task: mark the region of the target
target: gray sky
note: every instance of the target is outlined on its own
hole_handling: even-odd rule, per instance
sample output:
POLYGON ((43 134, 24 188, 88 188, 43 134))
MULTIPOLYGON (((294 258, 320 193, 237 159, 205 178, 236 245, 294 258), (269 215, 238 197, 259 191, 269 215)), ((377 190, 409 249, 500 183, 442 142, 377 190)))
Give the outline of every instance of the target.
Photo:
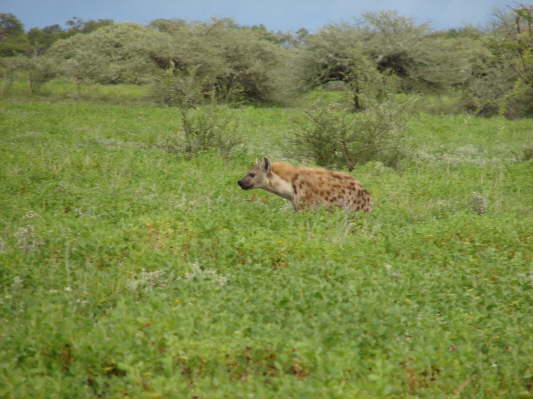
MULTIPOLYGON (((492 12, 517 3, 513 0, 333 0, 197 0, 192 1, 178 0, 0 0, 0 13, 13 13, 24 25, 25 29, 56 24, 64 25, 67 20, 73 17, 78 17, 84 20, 95 19, 111 19, 117 22, 134 22, 146 24, 155 19, 162 18, 176 18, 188 20, 206 21, 213 17, 231 17, 238 23, 245 25, 263 24, 270 30, 288 30, 295 31, 303 27, 309 30, 315 30, 329 23, 349 21, 367 11, 396 10, 400 15, 413 18, 417 23, 430 23, 433 28, 438 29, 460 27, 466 24, 480 26, 490 21, 492 12)), ((531 0, 524 0, 519 3, 531 4, 531 0)))

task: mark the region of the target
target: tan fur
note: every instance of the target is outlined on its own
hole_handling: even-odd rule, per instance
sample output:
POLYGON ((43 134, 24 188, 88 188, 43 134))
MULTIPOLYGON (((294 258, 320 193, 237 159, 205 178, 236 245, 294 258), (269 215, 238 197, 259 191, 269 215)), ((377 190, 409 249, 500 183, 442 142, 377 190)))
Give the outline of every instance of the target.
POLYGON ((261 188, 291 201, 295 210, 311 208, 316 206, 337 207, 354 211, 361 210, 368 212, 372 209, 370 193, 362 187, 359 181, 347 174, 319 168, 310 168, 294 166, 287 163, 279 162, 271 163, 266 157, 262 162, 258 162, 238 183, 243 189, 261 188))

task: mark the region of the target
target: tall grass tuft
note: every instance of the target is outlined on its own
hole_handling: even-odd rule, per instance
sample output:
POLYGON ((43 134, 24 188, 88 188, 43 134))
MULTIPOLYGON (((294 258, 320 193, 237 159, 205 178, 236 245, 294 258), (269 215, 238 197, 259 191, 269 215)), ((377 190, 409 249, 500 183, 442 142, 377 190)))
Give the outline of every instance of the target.
POLYGON ((473 192, 471 196, 471 207, 473 211, 479 215, 483 215, 484 214, 488 211, 488 200, 482 195, 478 192, 473 192))
POLYGON ((169 152, 175 153, 186 159, 190 159, 198 154, 210 151, 215 151, 226 160, 242 146, 243 140, 237 135, 238 127, 238 121, 231 110, 225 106, 211 105, 196 109, 184 109, 180 110, 181 116, 181 128, 167 137, 164 141, 160 143, 160 147, 169 152))

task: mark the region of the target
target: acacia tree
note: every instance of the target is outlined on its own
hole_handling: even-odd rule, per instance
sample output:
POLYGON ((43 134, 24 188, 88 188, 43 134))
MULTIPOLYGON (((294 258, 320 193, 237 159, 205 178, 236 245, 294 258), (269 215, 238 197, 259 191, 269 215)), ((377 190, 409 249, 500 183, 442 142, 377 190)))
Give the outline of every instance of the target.
POLYGON ((203 23, 193 23, 187 24, 180 21, 157 20, 151 24, 159 30, 170 32, 171 38, 170 47, 154 56, 155 60, 160 67, 165 70, 156 89, 165 95, 165 99, 178 98, 180 92, 191 91, 190 85, 195 83, 198 87, 194 91, 206 98, 214 97, 221 101, 272 101, 278 91, 277 81, 281 75, 279 71, 286 50, 266 39, 261 29, 250 29, 237 25, 230 18, 203 23), (168 95, 168 88, 175 92, 173 96, 168 95))
POLYGON ((404 91, 425 92, 429 91, 440 92, 463 85, 470 77, 472 70, 472 61, 483 49, 480 42, 469 38, 455 38, 437 35, 426 25, 417 25, 411 19, 400 16, 395 12, 387 11, 376 13, 368 13, 353 23, 343 23, 326 26, 316 33, 307 37, 303 48, 298 51, 298 63, 302 78, 301 83, 304 88, 316 87, 331 81, 342 81, 351 93, 353 109, 358 110, 365 108, 365 100, 379 101, 387 92, 404 91))
POLYGON ((295 81, 301 86, 301 90, 306 90, 333 82, 336 82, 338 86, 348 91, 351 106, 354 111, 359 111, 366 108, 369 99, 377 96, 376 90, 382 82, 382 76, 377 69, 375 64, 365 52, 360 36, 361 32, 350 25, 345 23, 337 25, 328 25, 321 29, 317 34, 308 36, 305 40, 303 48, 296 49, 296 58, 295 67, 301 78, 295 81))
POLYGON ((499 113, 509 118, 528 117, 533 116, 533 10, 531 6, 521 5, 508 10, 497 12, 490 32, 483 37, 486 53, 475 62, 476 67, 463 96, 463 100, 467 109, 477 114, 489 116, 499 113))
POLYGON ((164 51, 169 39, 168 35, 134 23, 122 23, 103 27, 87 34, 79 34, 64 40, 60 40, 54 43, 47 53, 57 61, 60 68, 70 77, 78 82, 87 81, 92 81, 100 83, 144 83, 152 81, 158 70, 157 66, 153 60, 154 55, 164 51))
POLYGON ((60 25, 56 24, 42 28, 34 28, 30 29, 27 33, 27 37, 30 44, 31 50, 31 54, 35 56, 39 56, 44 54, 49 47, 56 41, 62 38, 65 32, 60 25))
POLYGON ((533 116, 533 7, 522 4, 511 9, 507 18, 500 16, 495 37, 490 41, 489 46, 500 62, 506 65, 511 72, 514 79, 512 87, 501 102, 499 111, 504 115, 511 118, 529 116, 533 116))

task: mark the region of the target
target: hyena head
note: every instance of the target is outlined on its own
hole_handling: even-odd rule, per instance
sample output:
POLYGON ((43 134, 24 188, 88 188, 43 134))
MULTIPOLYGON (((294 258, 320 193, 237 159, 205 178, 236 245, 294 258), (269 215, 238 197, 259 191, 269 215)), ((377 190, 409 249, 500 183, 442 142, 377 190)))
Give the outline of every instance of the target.
POLYGON ((257 161, 255 165, 243 178, 238 181, 238 185, 245 190, 256 188, 264 188, 268 187, 268 178, 272 172, 272 167, 271 163, 269 159, 265 157, 262 161, 257 161))

